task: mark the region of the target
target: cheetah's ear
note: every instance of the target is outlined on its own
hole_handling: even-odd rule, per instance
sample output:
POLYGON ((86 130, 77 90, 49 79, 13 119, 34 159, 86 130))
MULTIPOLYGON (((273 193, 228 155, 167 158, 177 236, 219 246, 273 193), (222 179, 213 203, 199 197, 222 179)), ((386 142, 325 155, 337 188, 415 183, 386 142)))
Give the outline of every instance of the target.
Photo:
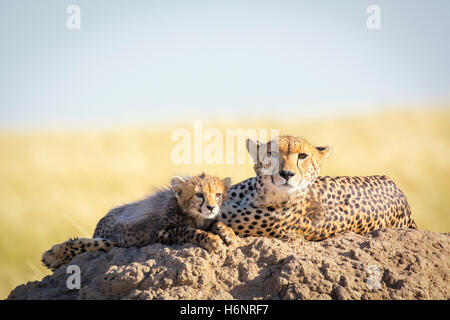
POLYGON ((185 184, 185 180, 182 178, 178 176, 174 176, 173 178, 172 176, 170 183, 171 187, 175 189, 176 188, 183 184, 184 182, 185 184))
POLYGON ((246 144, 247 151, 248 151, 255 163, 258 163, 259 161, 258 155, 260 146, 260 142, 256 140, 254 141, 250 139, 247 139, 246 144))
POLYGON ((224 184, 227 189, 231 186, 231 179, 232 178, 228 177, 222 180, 224 184))
POLYGON ((331 154, 333 150, 332 147, 328 146, 319 146, 315 148, 317 151, 319 161, 321 161, 329 157, 331 154))

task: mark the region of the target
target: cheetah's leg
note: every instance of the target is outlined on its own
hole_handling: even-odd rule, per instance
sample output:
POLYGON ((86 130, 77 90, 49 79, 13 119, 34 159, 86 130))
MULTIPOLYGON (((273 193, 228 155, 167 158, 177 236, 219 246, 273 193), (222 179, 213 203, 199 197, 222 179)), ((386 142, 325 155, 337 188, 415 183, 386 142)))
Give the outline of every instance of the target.
POLYGON ((156 241, 157 242, 168 244, 178 244, 191 243, 196 244, 211 252, 211 251, 216 252, 223 249, 222 239, 217 235, 203 230, 190 227, 172 227, 168 226, 163 229, 157 234, 156 241))
POLYGON ((89 251, 89 252, 102 251, 106 252, 116 245, 110 240, 99 238, 83 238, 79 239, 75 238, 59 244, 54 245, 51 249, 44 252, 42 258, 42 262, 45 266, 54 271, 62 265, 66 264, 72 260, 76 255, 89 251))
POLYGON ((233 229, 228 226, 222 222, 221 223, 220 221, 215 223, 212 227, 212 232, 218 235, 222 239, 225 244, 229 245, 234 242, 235 242, 238 237, 236 235, 233 229))

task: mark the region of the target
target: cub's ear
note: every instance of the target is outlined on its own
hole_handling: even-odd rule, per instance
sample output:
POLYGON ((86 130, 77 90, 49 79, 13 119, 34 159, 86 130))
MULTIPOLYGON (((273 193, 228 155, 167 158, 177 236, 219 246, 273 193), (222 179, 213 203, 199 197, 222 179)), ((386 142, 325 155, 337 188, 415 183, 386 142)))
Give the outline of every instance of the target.
POLYGON ((224 184, 227 189, 231 186, 231 179, 232 178, 228 177, 222 180, 224 184))
POLYGON ((260 146, 260 142, 256 140, 254 141, 250 139, 247 139, 246 144, 247 151, 248 151, 255 163, 258 163, 259 161, 258 155, 260 146))
POLYGON ((180 186, 181 185, 186 182, 184 179, 178 176, 173 176, 175 177, 172 177, 170 182, 170 186, 175 189, 176 188, 180 186))
POLYGON ((321 161, 329 157, 331 154, 333 150, 332 147, 328 146, 319 146, 315 148, 317 151, 317 153, 319 161, 321 161))

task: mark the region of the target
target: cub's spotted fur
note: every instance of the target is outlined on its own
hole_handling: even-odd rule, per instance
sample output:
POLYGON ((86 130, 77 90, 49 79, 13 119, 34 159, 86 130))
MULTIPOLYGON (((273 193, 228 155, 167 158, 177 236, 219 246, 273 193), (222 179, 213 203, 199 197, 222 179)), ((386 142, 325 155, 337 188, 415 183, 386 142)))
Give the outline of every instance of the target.
POLYGON ((282 136, 265 144, 248 140, 247 147, 255 162, 256 177, 248 179, 231 187, 227 199, 222 208, 222 214, 219 220, 231 227, 240 236, 257 236, 278 237, 290 234, 299 234, 308 240, 321 240, 346 231, 351 231, 362 234, 381 228, 417 228, 411 216, 411 211, 405 196, 395 183, 385 176, 351 177, 339 177, 319 176, 319 168, 322 161, 330 155, 331 147, 315 147, 303 139, 290 136, 282 136))
POLYGON ((173 244, 192 243, 197 244, 210 251, 221 250, 223 242, 230 244, 236 236, 232 230, 222 222, 217 222, 216 218, 220 213, 220 208, 225 198, 231 182, 229 178, 223 180, 204 174, 189 178, 172 177, 171 188, 163 189, 143 200, 113 209, 103 218, 98 223, 93 238, 73 239, 54 246, 43 254, 42 261, 44 265, 51 269, 55 269, 64 264, 68 263, 74 256, 87 251, 107 251, 115 246, 121 247, 142 246, 152 243, 160 243, 173 244))

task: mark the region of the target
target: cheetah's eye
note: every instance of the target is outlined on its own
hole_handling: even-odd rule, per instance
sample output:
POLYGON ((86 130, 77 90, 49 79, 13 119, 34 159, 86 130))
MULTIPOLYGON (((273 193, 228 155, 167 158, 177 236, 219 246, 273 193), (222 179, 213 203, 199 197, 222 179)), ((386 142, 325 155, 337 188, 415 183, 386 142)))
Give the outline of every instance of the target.
POLYGON ((298 155, 298 159, 301 160, 302 160, 308 157, 309 156, 305 153, 299 153, 298 155))
POLYGON ((222 193, 216 193, 216 198, 221 198, 222 197, 222 193))
POLYGON ((203 193, 197 192, 199 193, 195 193, 195 196, 199 198, 203 198, 203 193))

